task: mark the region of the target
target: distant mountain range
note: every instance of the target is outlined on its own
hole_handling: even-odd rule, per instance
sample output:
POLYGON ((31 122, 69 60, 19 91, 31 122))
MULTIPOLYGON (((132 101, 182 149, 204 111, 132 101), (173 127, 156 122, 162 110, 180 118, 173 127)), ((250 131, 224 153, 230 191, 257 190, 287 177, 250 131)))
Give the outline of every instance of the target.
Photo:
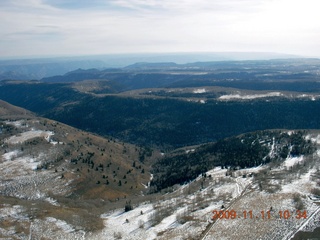
MULTIPOLYGON (((39 80, 43 78, 58 75, 62 75, 66 73, 80 68, 85 69, 95 68, 99 69, 124 67, 130 65, 143 62, 156 63, 165 63, 165 66, 174 66, 174 64, 184 64, 192 62, 222 61, 251 60, 281 59, 296 58, 300 56, 272 53, 246 53, 223 52, 219 53, 177 53, 155 54, 129 54, 107 55, 85 56, 71 57, 23 59, 0 60, 0 80, 39 80)), ((136 68, 139 64, 135 65, 136 68)))

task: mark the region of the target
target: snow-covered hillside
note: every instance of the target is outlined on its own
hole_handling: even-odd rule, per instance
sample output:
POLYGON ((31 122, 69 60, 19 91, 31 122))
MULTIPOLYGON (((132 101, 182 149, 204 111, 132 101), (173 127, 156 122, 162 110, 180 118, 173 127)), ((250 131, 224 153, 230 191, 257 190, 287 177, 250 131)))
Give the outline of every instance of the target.
MULTIPOLYGON (((61 160, 58 170, 51 166, 65 150, 64 140, 56 140, 54 131, 27 125, 17 121, 5 123, 16 128, 13 135, 2 136, 1 142, 3 150, 0 159, 0 238, 31 239, 130 239, 134 240, 175 239, 289 239, 302 230, 313 231, 316 227, 320 227, 319 182, 320 170, 320 136, 317 132, 307 131, 304 138, 315 144, 317 149, 310 155, 291 155, 293 150, 289 147, 287 157, 281 162, 273 162, 253 168, 235 169, 216 167, 199 176, 187 184, 174 186, 159 194, 148 195, 142 194, 125 199, 133 209, 126 212, 124 206, 115 202, 112 210, 103 209, 103 205, 114 204, 101 199, 89 200, 83 199, 79 192, 75 195, 73 182, 81 180, 77 171, 62 172, 62 168, 69 168, 71 161, 61 160), (212 218, 221 211, 225 211, 217 219, 212 218), (59 196, 72 196, 69 200, 59 196), (136 200, 131 204, 130 199, 136 200)), ((267 157, 275 157, 279 148, 277 141, 261 139, 268 147, 267 157)), ((149 183, 140 183, 149 188, 149 183)), ((190 154, 193 150, 184 154, 190 154)))

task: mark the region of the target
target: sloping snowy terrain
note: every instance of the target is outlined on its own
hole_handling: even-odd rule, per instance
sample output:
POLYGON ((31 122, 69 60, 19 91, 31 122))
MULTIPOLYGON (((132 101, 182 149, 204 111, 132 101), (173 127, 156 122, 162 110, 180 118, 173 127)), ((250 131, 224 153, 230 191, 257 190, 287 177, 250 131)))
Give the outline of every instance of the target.
MULTIPOLYGON (((96 217, 88 220, 95 224, 102 223, 97 229, 86 227, 89 223, 84 223, 80 215, 87 214, 92 210, 88 200, 88 207, 77 208, 59 201, 58 197, 72 194, 73 188, 72 182, 77 180, 77 172, 71 172, 69 178, 53 168, 46 169, 62 152, 64 148, 63 143, 59 144, 53 140, 55 132, 35 128, 16 121, 7 123, 16 127, 19 133, 2 139, 2 146, 6 149, 0 157, 0 238, 29 239, 138 239, 146 240, 159 239, 290 239, 297 232, 301 230, 312 230, 320 226, 320 206, 314 189, 319 189, 320 145, 320 134, 307 132, 305 138, 316 144, 317 149, 313 155, 288 156, 283 162, 251 168, 235 170, 217 167, 199 176, 190 183, 173 187, 167 191, 149 198, 140 197, 140 202, 132 203, 133 210, 125 212, 124 207, 118 207, 112 210, 100 210, 96 217), (212 219, 214 215, 213 211, 218 211, 222 210, 237 213, 233 218, 212 219)), ((269 157, 273 156, 277 147, 275 141, 271 141, 269 157)), ((66 161, 62 161, 60 168, 69 166, 66 161)), ((83 201, 84 207, 87 202, 83 201)))

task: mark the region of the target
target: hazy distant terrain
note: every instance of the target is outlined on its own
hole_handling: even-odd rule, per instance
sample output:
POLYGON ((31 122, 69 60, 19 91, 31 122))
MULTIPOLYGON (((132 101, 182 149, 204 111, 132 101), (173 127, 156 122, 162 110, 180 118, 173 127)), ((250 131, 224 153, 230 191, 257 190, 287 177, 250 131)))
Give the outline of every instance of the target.
POLYGON ((45 77, 49 77, 57 75, 62 75, 66 73, 80 68, 85 69, 95 68, 102 69, 106 68, 123 67, 139 62, 164 62, 173 61, 177 63, 185 63, 201 61, 214 61, 237 60, 271 59, 282 58, 291 58, 296 56, 291 55, 266 53, 231 53, 198 53, 154 54, 124 54, 83 56, 75 57, 59 57, 14 59, 10 60, 4 59, 0 59, 0 80, 38 80, 45 77))

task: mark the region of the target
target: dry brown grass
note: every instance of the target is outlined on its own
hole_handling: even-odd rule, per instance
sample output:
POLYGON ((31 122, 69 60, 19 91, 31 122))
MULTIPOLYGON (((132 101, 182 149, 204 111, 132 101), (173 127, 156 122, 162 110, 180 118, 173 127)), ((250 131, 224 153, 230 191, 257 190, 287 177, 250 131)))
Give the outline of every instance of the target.
POLYGON ((9 119, 29 118, 36 116, 33 114, 29 111, 19 107, 14 106, 4 101, 0 100, 0 119, 6 120, 9 119))
MULTIPOLYGON (((85 208, 83 205, 75 203, 67 206, 68 200, 61 206, 54 206, 49 203, 38 200, 32 201, 24 200, 10 197, 6 197, 0 196, 1 203, 9 207, 18 205, 24 208, 23 214, 28 216, 32 219, 44 219, 48 217, 51 217, 62 220, 80 229, 85 229, 83 230, 90 231, 100 230, 104 227, 103 221, 99 216, 102 210, 94 204, 90 203, 87 203, 85 208)), ((10 218, 0 222, 0 227, 6 229, 10 227, 15 227, 18 233, 22 233, 20 232, 28 233, 30 224, 29 220, 25 220, 11 219, 10 218)))
POLYGON ((139 152, 141 149, 131 144, 118 142, 113 139, 104 138, 100 136, 85 132, 79 130, 58 122, 47 119, 39 118, 39 123, 37 129, 42 129, 52 131, 56 134, 52 137, 57 141, 65 143, 61 147, 62 150, 57 162, 53 163, 52 170, 57 169, 57 172, 66 180, 72 180, 73 190, 76 195, 80 195, 85 199, 95 198, 112 199, 122 198, 122 197, 136 194, 146 190, 142 183, 147 184, 150 178, 149 170, 149 166, 139 162, 139 152), (87 157, 89 152, 94 154, 90 161, 94 161, 94 167, 92 168, 87 163, 83 163, 83 159, 87 157), (72 159, 77 159, 77 163, 67 163, 72 159), (97 169, 98 165, 103 165, 103 169, 101 168, 97 169), (133 167, 133 162, 136 162, 136 167, 133 167), (144 169, 144 175, 140 172, 144 169), (121 186, 118 185, 121 180, 121 186), (108 185, 106 184, 108 179, 108 185))
MULTIPOLYGON (((41 189, 45 195, 57 200, 60 206, 56 206, 42 200, 26 200, 12 197, 0 196, 0 209, 3 203, 10 206, 19 205, 23 207, 26 215, 31 219, 45 220, 48 216, 65 221, 78 229, 83 229, 87 231, 95 231, 103 228, 103 221, 100 217, 101 213, 111 209, 124 207, 126 200, 130 199, 134 204, 141 201, 141 191, 147 191, 142 184, 147 184, 150 179, 149 165, 139 162, 139 154, 144 150, 132 144, 119 142, 111 138, 106 138, 80 130, 52 120, 35 117, 27 111, 7 104, 0 101, 0 115, 6 119, 10 114, 14 116, 11 120, 18 120, 27 115, 26 124, 35 129, 54 132, 52 140, 63 143, 54 146, 43 139, 29 144, 11 145, 6 147, 7 152, 23 148, 23 153, 27 155, 42 153, 47 154, 56 147, 56 153, 50 156, 46 168, 32 173, 38 176, 42 174, 52 176, 52 182, 45 182, 46 189, 41 189), (90 160, 95 163, 93 168, 83 161, 91 154, 93 154, 90 160), (68 189, 67 193, 58 193, 53 190, 58 186, 68 189), (70 161, 76 159, 76 163, 70 161), (106 180, 110 181, 108 186, 106 180), (103 164, 103 168, 98 167, 103 164), (143 168, 145 173, 141 173, 143 168), (121 180, 121 186, 118 185, 121 180)), ((29 220, 18 222, 14 219, 0 220, 0 227, 6 229, 15 227, 16 231, 28 235, 30 224, 29 220)), ((152 158, 146 158, 146 163, 152 158)))
MULTIPOLYGON (((114 139, 108 138, 104 138, 100 136, 79 130, 61 123, 52 120, 41 118, 35 118, 33 117, 26 122, 36 129, 50 131, 54 132, 53 140, 64 143, 59 147, 60 153, 55 156, 55 159, 50 159, 51 164, 45 166, 52 170, 56 170, 66 181, 72 181, 74 194, 80 195, 87 199, 92 198, 116 199, 125 196, 134 195, 146 190, 142 183, 146 185, 150 179, 149 166, 139 162, 139 155, 143 150, 136 146, 126 143, 118 142, 114 139), (88 152, 95 155, 89 160, 94 162, 94 167, 88 166, 88 163, 83 163, 83 158, 88 157, 88 152), (70 162, 71 159, 77 159, 76 164, 70 162), (103 168, 97 169, 98 165, 103 165, 103 168), (136 167, 132 167, 135 161, 136 167), (121 181, 121 186, 118 182, 121 181)), ((17 108, 4 102, 0 102, 1 107, 0 112, 4 114, 16 114, 25 113, 24 109, 17 108)), ((47 151, 51 146, 42 141, 35 146, 23 146, 25 153, 34 154, 35 151, 47 151)))

